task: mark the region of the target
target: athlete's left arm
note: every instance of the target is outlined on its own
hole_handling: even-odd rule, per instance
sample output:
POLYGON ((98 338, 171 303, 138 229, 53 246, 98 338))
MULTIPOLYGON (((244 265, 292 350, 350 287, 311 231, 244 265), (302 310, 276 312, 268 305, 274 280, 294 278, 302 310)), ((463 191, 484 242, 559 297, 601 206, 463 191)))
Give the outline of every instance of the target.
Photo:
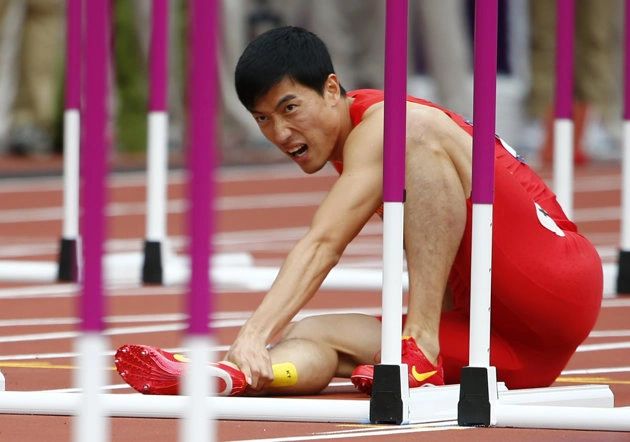
POLYGON ((241 330, 228 355, 228 359, 236 363, 251 378, 253 388, 261 387, 272 379, 271 368, 267 355, 262 355, 260 349, 277 333, 283 329, 316 292, 331 269, 335 266, 346 247, 371 217, 382 202, 382 114, 371 117, 357 126, 349 136, 344 147, 344 170, 318 209, 306 234, 294 247, 285 260, 272 287, 252 316, 241 330))

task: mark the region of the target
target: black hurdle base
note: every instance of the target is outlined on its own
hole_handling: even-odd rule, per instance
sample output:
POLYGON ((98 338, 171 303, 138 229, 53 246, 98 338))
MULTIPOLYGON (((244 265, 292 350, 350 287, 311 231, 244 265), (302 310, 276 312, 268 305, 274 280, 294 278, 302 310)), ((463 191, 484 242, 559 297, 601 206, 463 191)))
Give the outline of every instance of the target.
POLYGON ((370 422, 373 424, 393 424, 400 425, 403 421, 403 405, 401 383, 401 368, 397 365, 374 365, 374 379, 370 404, 370 422))
POLYGON ((77 244, 77 239, 68 239, 62 238, 60 242, 58 258, 58 267, 57 280, 60 282, 76 282, 78 279, 78 267, 77 244))
POLYGON ((616 289, 617 294, 623 294, 630 295, 630 251, 620 250, 618 262, 618 269, 616 289))
POLYGON ((144 244, 144 259, 142 271, 142 281, 146 284, 157 284, 161 285, 163 282, 163 271, 161 247, 161 242, 155 241, 150 241, 146 240, 144 244))
POLYGON ((492 390, 496 390, 496 381, 495 376, 490 376, 488 368, 480 367, 464 367, 461 372, 460 389, 458 408, 458 426, 481 426, 486 427, 490 426, 491 422, 490 381, 495 383, 492 390))

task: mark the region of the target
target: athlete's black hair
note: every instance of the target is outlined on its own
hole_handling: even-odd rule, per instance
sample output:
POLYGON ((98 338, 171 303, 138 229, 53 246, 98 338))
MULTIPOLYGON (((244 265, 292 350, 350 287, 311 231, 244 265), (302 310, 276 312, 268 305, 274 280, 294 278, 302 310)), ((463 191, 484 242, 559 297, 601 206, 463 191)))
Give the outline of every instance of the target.
MULTIPOLYGON (((263 96, 272 88, 286 77, 323 95, 323 91, 326 79, 334 70, 330 55, 323 41, 313 33, 299 27, 286 26, 267 31, 250 42, 239 59, 235 71, 235 84, 238 97, 244 106, 249 110, 253 109, 257 100, 263 96)), ((341 93, 345 96, 345 90, 341 89, 341 93)))

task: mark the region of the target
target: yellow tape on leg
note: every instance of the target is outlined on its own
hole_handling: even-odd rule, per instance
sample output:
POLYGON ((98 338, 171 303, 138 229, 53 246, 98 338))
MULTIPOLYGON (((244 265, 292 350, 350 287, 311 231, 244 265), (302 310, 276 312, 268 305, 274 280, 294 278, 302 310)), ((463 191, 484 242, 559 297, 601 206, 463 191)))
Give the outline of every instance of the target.
POLYGON ((294 364, 289 362, 272 365, 274 379, 270 386, 271 387, 289 387, 297 384, 298 380, 298 376, 296 368, 294 364))

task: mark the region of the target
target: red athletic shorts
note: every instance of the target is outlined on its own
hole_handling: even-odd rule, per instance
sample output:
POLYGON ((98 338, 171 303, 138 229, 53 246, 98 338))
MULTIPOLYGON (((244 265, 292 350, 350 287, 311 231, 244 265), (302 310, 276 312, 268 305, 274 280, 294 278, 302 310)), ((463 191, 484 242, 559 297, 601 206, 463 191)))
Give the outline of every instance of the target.
MULTIPOLYGON (((530 169, 511 154, 497 141, 495 152, 495 196, 493 214, 493 247, 491 333, 491 364, 497 368, 497 377, 511 388, 522 388, 546 386, 554 382, 578 346, 588 335, 598 316, 602 294, 602 268, 599 256, 589 241, 579 234, 574 224, 568 220, 557 203, 554 195, 530 169)), ((469 307, 472 204, 468 201, 467 223, 462 241, 451 272, 449 283, 453 296, 454 310, 442 313, 440 328, 441 351, 447 383, 459 383, 460 369, 468 364, 469 332, 469 307)))

